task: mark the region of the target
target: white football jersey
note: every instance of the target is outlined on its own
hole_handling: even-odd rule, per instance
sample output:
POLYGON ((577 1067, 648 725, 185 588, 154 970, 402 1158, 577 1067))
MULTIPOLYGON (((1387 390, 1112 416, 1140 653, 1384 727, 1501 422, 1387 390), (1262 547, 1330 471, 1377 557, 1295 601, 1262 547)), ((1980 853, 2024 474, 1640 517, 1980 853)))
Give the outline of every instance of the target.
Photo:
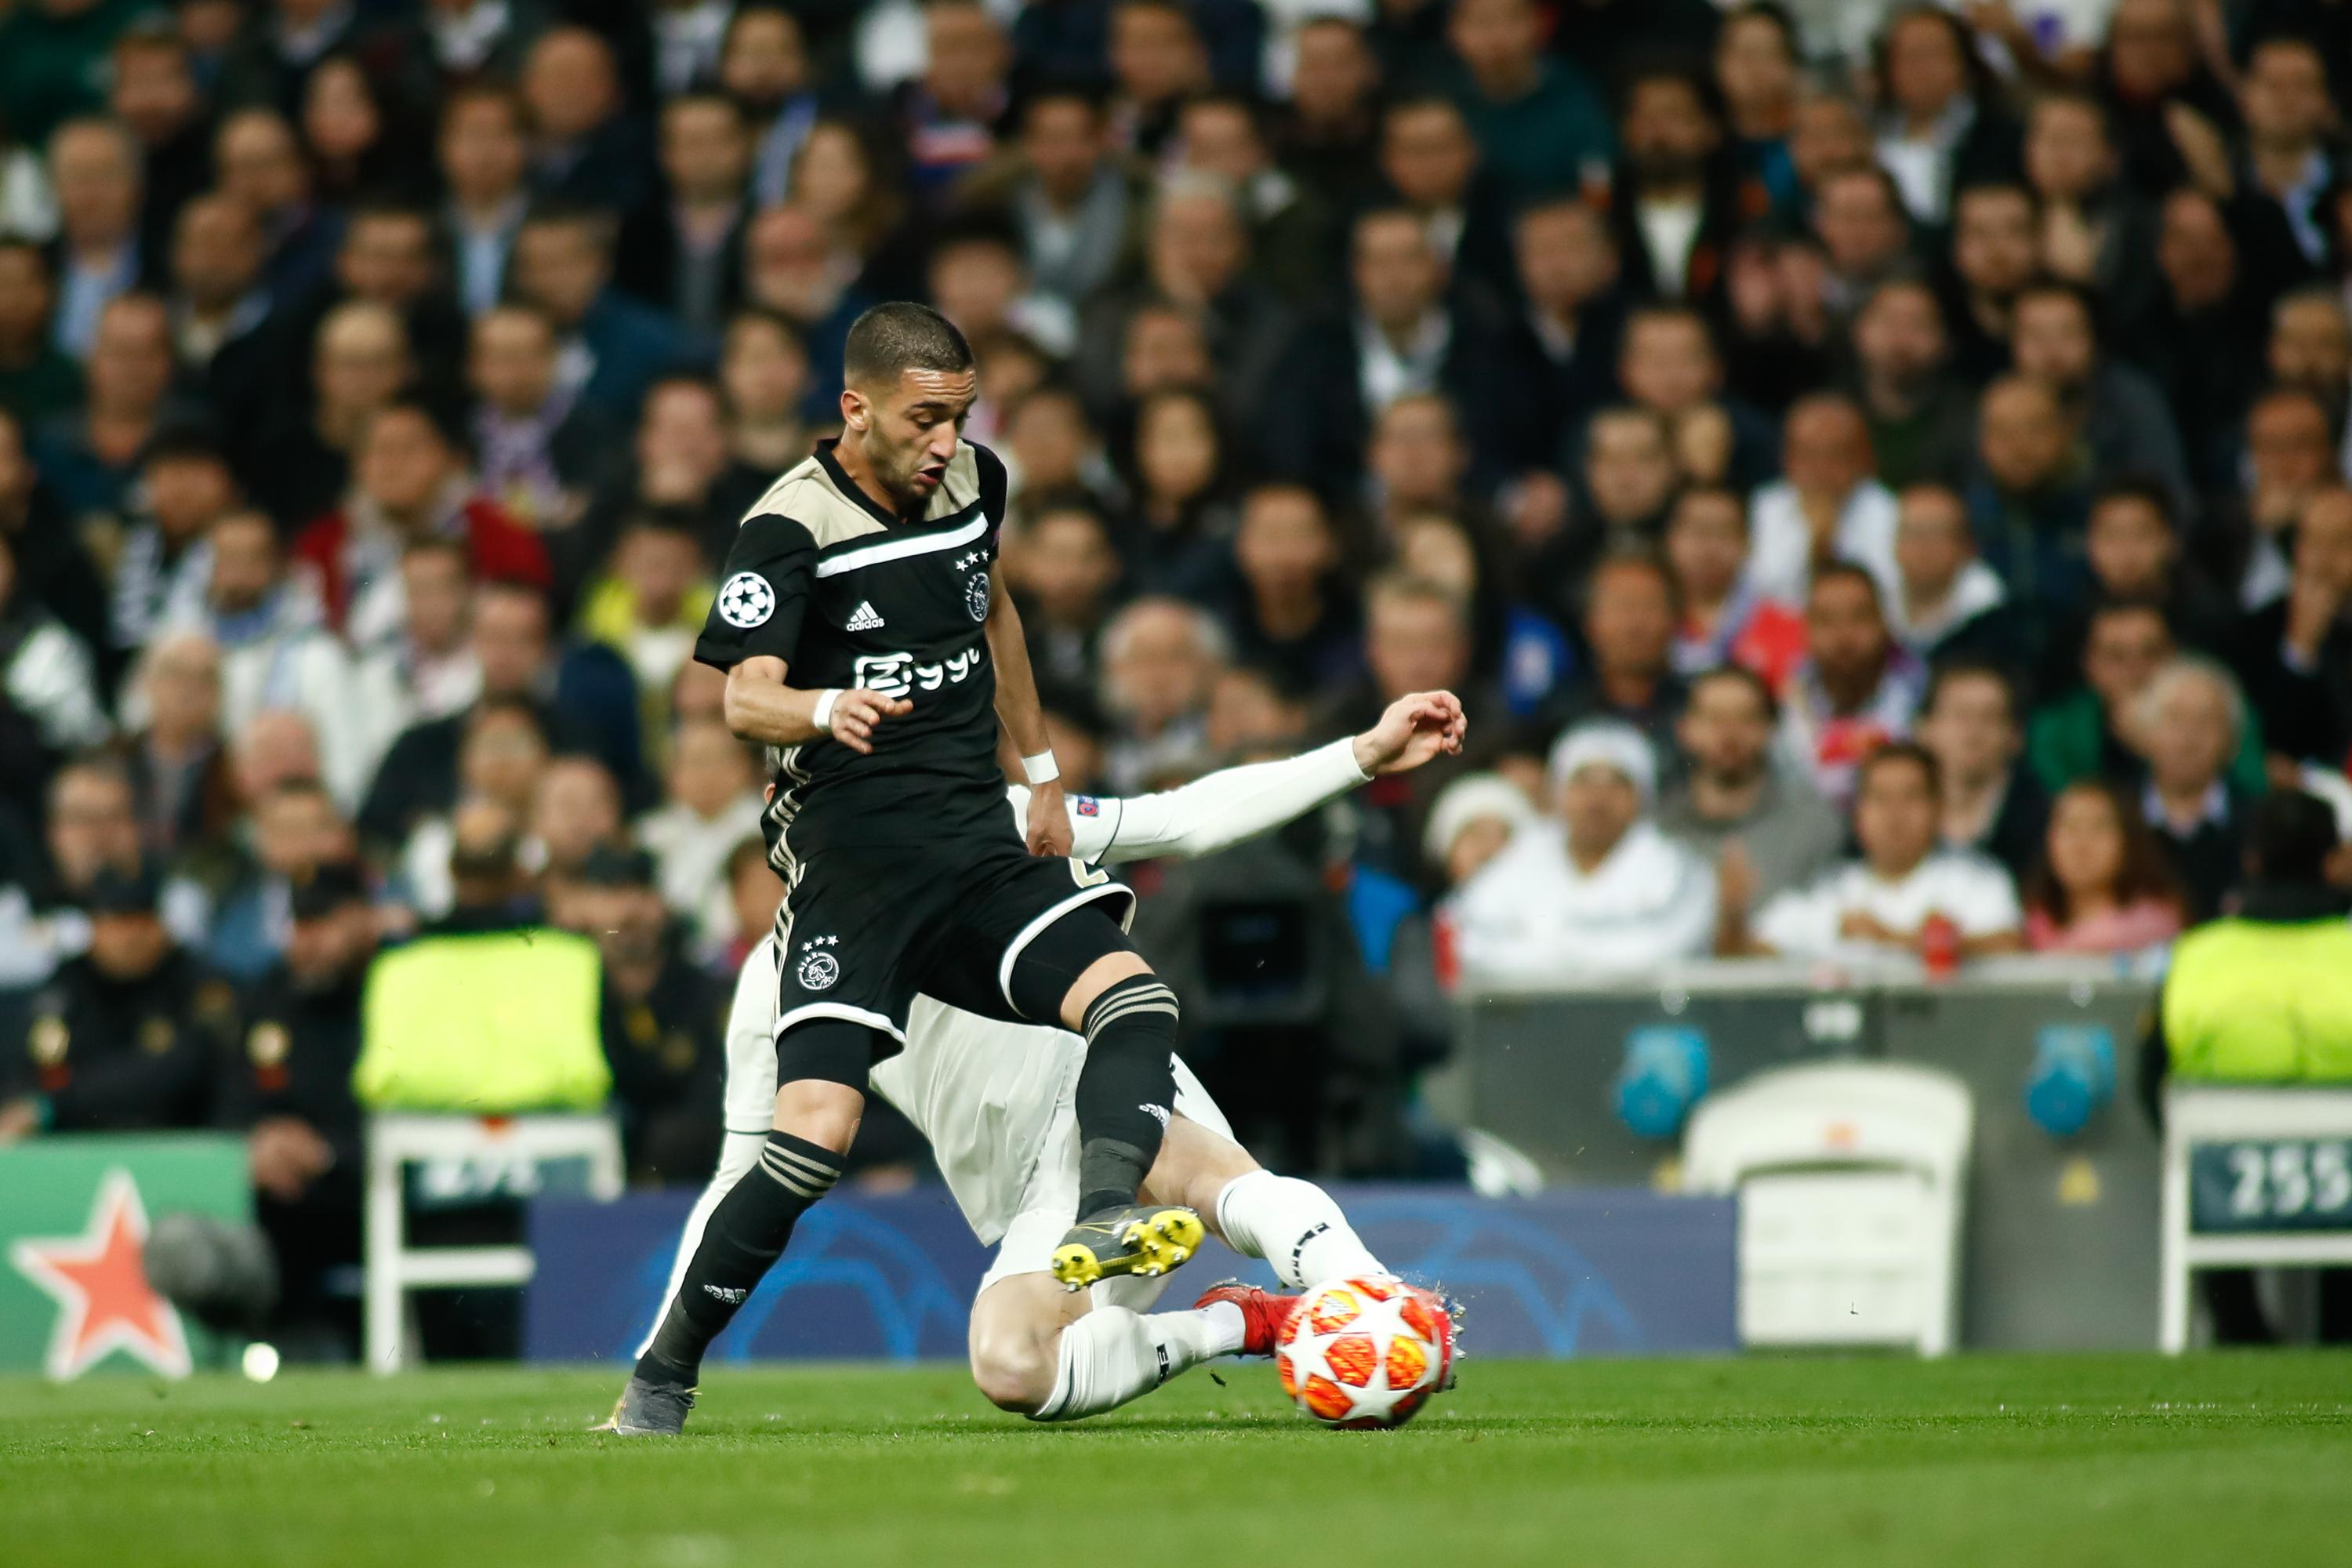
MULTIPOLYGON (((956 1009, 918 994, 909 1010, 905 1049, 874 1068, 869 1084, 922 1131, 954 1199, 982 1242, 993 1245, 1012 1220, 1057 1105, 1084 1061, 1084 1039, 1061 1028, 1005 1024, 956 1009)), ((1364 782, 1348 741, 1288 760, 1227 770, 1166 794, 1121 800, 1075 795, 1070 801, 1074 857, 1093 863, 1210 853, 1289 820, 1364 782)), ((773 1037, 779 984, 773 936, 756 946, 741 968, 730 1016, 725 1114, 729 1131, 764 1134, 772 1123, 777 1084, 773 1037)), ((1017 785, 1007 793, 1017 824, 1025 823, 1028 792, 1017 785)))

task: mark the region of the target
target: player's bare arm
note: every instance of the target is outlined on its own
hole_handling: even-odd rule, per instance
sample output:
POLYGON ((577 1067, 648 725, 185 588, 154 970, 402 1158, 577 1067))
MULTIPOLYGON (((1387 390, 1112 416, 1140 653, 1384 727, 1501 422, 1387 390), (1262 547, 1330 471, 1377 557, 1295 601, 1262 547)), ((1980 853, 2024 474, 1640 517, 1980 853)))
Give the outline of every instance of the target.
POLYGON ((814 690, 788 686, 786 661, 772 656, 757 656, 730 668, 724 689, 723 713, 730 729, 741 739, 786 748, 829 737, 861 754, 872 753, 874 731, 884 720, 910 711, 910 702, 864 689, 814 690))
POLYGON ((1001 575, 993 582, 985 635, 996 673, 995 707, 999 719, 1025 763, 1034 765, 1024 837, 1032 855, 1065 857, 1072 851, 1073 837, 1063 785, 1052 772, 1035 777, 1034 760, 1042 756, 1050 769, 1050 745, 1019 613, 1006 592, 1001 575))

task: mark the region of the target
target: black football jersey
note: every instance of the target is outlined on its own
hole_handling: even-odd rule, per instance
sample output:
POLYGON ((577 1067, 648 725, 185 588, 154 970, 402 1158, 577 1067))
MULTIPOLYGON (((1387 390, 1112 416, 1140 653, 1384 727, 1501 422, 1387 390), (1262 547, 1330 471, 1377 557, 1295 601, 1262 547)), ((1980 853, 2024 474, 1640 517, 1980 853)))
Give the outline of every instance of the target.
POLYGON ((1007 489, 1005 467, 992 452, 964 441, 919 520, 892 516, 845 475, 826 440, 811 458, 784 473, 747 513, 726 561, 721 585, 695 650, 698 660, 723 668, 763 654, 784 659, 793 689, 863 688, 912 703, 912 710, 878 724, 870 756, 827 740, 768 752, 776 795, 762 820, 772 863, 790 881, 798 858, 820 847, 986 833, 1010 835, 993 703, 995 680, 984 635, 1007 489))

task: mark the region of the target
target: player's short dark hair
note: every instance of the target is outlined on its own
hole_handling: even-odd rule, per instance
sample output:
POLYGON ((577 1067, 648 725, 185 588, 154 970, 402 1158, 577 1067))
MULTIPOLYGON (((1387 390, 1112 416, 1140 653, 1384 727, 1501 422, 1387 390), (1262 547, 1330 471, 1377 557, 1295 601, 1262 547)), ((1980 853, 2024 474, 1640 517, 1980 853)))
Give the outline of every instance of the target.
POLYGON ((929 306, 900 300, 874 306, 856 318, 848 333, 844 354, 844 379, 852 385, 892 385, 908 371, 955 374, 972 370, 976 363, 969 342, 959 329, 929 306))
POLYGON ((1899 763, 1907 763, 1916 765, 1922 772, 1932 797, 1941 799, 1942 785, 1939 767, 1933 754, 1918 742, 1911 740, 1890 740, 1879 745, 1861 761, 1855 777, 1857 798, 1873 772, 1883 766, 1899 763))
POLYGON ((1755 697, 1769 723, 1777 725, 1780 716, 1780 700, 1770 683, 1758 671, 1749 666, 1736 662, 1726 662, 1710 668, 1690 678, 1687 686, 1688 698, 1694 700, 1703 686, 1725 681, 1743 687, 1755 697))
POLYGON ((1933 710, 1942 692, 1955 682, 1975 679, 1990 681, 2000 688, 2013 727, 2021 718, 2018 686, 2010 670, 1994 659, 1970 655, 1955 655, 1937 661, 1931 668, 1919 711, 1924 714, 1933 710))

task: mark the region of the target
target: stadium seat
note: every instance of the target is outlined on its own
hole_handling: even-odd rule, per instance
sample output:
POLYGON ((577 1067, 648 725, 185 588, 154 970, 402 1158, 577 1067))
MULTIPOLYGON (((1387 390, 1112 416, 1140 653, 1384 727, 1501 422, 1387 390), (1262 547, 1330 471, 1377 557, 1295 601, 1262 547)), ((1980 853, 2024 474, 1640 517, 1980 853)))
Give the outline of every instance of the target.
POLYGON ((1738 1320, 1742 1342, 1751 1346, 1907 1346, 1931 1357, 1948 1352, 1957 1341, 1959 1245, 1973 1116, 1970 1094, 1958 1079, 1940 1071, 1887 1063, 1831 1063, 1775 1069, 1701 1103, 1684 1142, 1683 1184, 1690 1191, 1739 1197, 1738 1320))
POLYGON ((2206 1086, 2175 1083, 2166 1092, 2161 1215, 2159 1344, 2167 1354, 2188 1349, 2191 1327, 2190 1275, 2200 1268, 2352 1267, 2352 1089, 2206 1086))
POLYGON ((365 1218, 364 1353, 369 1368, 379 1373, 395 1373, 411 1359, 406 1297, 414 1289, 524 1285, 535 1272, 534 1255, 527 1246, 410 1247, 406 1240, 408 1172, 412 1165, 431 1167, 515 1194, 537 1189, 544 1166, 572 1161, 583 1165, 586 1194, 606 1203, 621 1197, 626 1177, 617 1124, 604 1114, 556 1114, 514 1117, 383 1113, 368 1122, 365 1218))

